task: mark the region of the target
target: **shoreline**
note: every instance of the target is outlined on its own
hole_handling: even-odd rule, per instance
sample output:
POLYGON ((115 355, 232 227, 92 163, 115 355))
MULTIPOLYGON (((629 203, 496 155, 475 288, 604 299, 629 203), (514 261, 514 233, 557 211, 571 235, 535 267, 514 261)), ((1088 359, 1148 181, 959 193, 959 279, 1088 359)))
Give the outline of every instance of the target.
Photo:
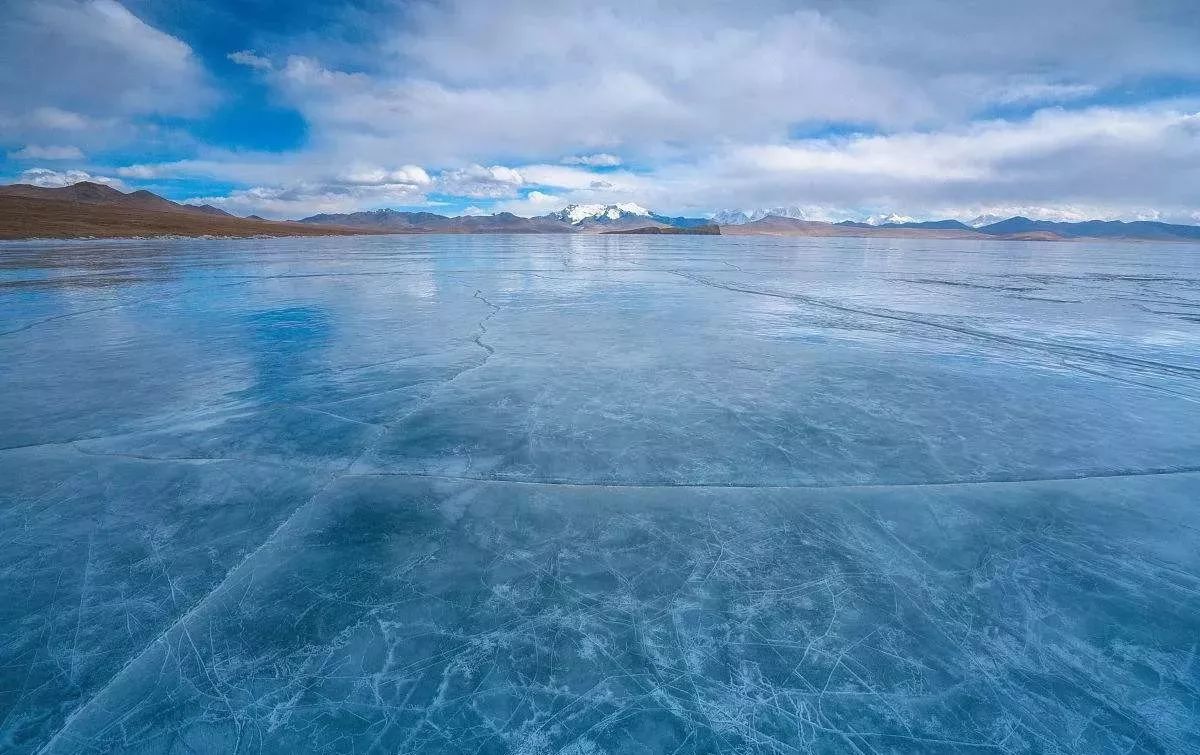
POLYGON ((791 239, 836 239, 843 238, 888 240, 984 242, 1069 243, 1073 244, 1084 243, 1156 243, 1190 245, 1200 245, 1200 240, 1182 239, 1154 239, 1138 237, 1082 237, 1026 238, 986 234, 955 236, 932 234, 863 234, 841 233, 832 234, 794 233, 650 233, 631 231, 568 233, 549 233, 498 231, 471 232, 341 229, 325 233, 231 234, 201 234, 103 235, 62 235, 0 236, 0 245, 29 242, 186 241, 270 240, 296 238, 371 237, 391 236, 454 237, 476 236, 485 237, 511 236, 518 237, 604 237, 608 236, 663 237, 696 237, 745 239, 758 238, 791 239))

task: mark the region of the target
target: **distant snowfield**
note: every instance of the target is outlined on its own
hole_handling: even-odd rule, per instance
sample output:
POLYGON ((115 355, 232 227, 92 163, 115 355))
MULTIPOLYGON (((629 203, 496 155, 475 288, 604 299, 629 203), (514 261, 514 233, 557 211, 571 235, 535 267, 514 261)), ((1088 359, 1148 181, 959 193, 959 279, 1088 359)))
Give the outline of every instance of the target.
POLYGON ((561 219, 569 220, 572 224, 578 224, 588 219, 601 219, 618 220, 625 216, 649 216, 652 212, 634 203, 619 203, 610 205, 596 204, 573 204, 552 215, 561 219))

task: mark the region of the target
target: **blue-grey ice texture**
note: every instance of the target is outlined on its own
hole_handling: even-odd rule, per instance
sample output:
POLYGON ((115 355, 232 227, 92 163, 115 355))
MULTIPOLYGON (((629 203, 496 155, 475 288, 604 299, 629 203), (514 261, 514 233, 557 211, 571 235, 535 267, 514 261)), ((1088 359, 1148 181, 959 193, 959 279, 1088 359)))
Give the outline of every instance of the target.
POLYGON ((1200 748, 1200 248, 1187 245, 723 238, 421 236, 295 240, 11 243, 0 247, 0 745, 2 753, 973 753, 1191 753, 1200 748))

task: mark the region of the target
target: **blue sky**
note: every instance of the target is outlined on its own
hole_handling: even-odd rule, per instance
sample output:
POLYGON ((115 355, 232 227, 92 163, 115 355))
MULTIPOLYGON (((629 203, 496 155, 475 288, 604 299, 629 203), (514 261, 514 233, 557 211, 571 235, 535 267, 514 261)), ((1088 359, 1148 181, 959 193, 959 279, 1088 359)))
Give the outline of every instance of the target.
POLYGON ((87 178, 276 218, 384 207, 539 215, 570 203, 631 201, 671 214, 705 215, 721 209, 796 206, 811 217, 836 220, 894 213, 920 218, 1023 214, 1051 218, 1113 217, 1200 221, 1200 18, 1192 0, 959 0, 813 0, 809 2, 572 2, 216 0, 10 0, 0 32, 0 179, 56 185, 87 178))

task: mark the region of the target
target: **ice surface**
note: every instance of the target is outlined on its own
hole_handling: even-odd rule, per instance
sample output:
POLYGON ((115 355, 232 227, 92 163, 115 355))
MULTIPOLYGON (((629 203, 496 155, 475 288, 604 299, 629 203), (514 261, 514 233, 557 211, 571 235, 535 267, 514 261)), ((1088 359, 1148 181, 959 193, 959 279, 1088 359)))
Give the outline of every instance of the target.
POLYGON ((453 752, 508 753, 722 752, 1169 753, 1200 750, 1200 253, 1186 245, 672 237, 424 237, 2 244, 0 249, 0 752, 453 752))

